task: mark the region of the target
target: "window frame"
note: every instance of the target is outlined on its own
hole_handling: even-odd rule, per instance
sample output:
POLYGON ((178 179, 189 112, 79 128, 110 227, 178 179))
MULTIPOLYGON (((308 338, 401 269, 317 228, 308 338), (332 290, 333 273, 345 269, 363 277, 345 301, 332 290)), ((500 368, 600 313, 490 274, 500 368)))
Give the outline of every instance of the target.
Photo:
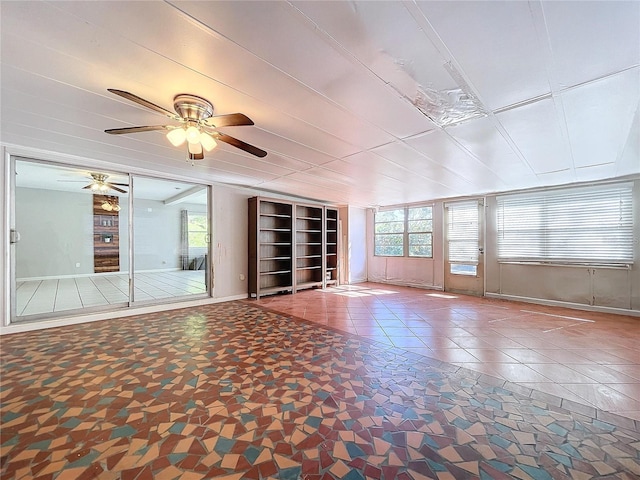
MULTIPOLYGON (((373 227, 374 257, 404 258, 433 258, 433 204, 423 204, 384 209, 374 213, 373 227), (402 236, 402 253, 397 255, 385 254, 377 253, 378 247, 384 247, 389 245, 379 245, 377 240, 379 236, 402 236), (399 223, 400 220, 378 221, 378 216, 380 213, 393 212, 398 212, 402 210, 402 231, 394 231, 386 233, 377 232, 377 224, 393 223, 399 223), (428 235, 429 241, 430 255, 419 255, 411 253, 411 237, 419 235, 428 235), (410 222, 416 222, 423 220, 431 222, 431 229, 419 230, 410 231, 410 222), (409 211, 428 208, 430 212, 430 217, 422 217, 410 219, 409 211)), ((428 246, 425 244, 417 246, 428 246)))

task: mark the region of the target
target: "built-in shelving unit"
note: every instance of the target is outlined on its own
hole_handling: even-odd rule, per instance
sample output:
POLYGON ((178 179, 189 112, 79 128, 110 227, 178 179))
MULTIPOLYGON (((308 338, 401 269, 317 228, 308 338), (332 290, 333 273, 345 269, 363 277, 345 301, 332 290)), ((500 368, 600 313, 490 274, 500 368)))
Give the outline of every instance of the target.
POLYGON ((258 298, 263 295, 282 292, 293 292, 293 207, 292 203, 275 202, 254 197, 249 199, 249 233, 250 237, 249 248, 249 296, 258 298))
POLYGON ((297 291, 310 288, 323 288, 329 285, 336 285, 338 276, 337 210, 329 207, 296 203, 259 197, 249 198, 249 293, 251 298, 259 298, 264 295, 297 291))

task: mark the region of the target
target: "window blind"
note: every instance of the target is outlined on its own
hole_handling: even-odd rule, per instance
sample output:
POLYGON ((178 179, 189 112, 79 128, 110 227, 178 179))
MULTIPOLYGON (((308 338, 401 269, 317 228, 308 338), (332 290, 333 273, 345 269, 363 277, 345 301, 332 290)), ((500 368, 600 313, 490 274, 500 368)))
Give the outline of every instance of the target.
POLYGON ((448 259, 450 263, 455 263, 478 264, 478 258, 479 227, 478 218, 478 202, 469 202, 451 203, 446 205, 447 209, 448 237, 448 259))
POLYGON ((497 197, 498 257, 500 261, 532 261, 566 263, 609 264, 629 264, 633 262, 633 212, 631 183, 593 187, 582 187, 524 194, 517 194, 497 197))

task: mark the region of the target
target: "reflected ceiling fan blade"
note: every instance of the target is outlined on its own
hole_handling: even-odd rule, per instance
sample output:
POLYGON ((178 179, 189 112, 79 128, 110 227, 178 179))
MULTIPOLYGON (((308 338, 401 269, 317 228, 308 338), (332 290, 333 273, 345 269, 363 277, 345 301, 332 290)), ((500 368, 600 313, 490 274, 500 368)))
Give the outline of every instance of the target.
POLYGON ((205 120, 205 123, 209 126, 217 128, 229 126, 235 126, 254 125, 254 122, 250 118, 245 115, 241 113, 213 116, 205 120))
POLYGON ((144 132, 150 131, 163 130, 168 130, 168 125, 158 125, 156 126, 145 126, 129 127, 123 128, 109 129, 105 130, 106 133, 113 134, 124 134, 144 132))
POLYGON ((107 184, 107 186, 111 189, 121 193, 126 193, 128 192, 124 190, 114 186, 114 184, 107 184))
POLYGON ((212 134, 216 139, 231 145, 247 152, 258 157, 265 157, 267 154, 267 152, 259 148, 237 139, 228 135, 218 132, 213 132, 212 134))
POLYGON ((116 89, 107 89, 109 92, 113 93, 133 102, 167 116, 171 118, 175 118, 177 117, 175 113, 171 112, 166 109, 133 94, 132 93, 116 89))

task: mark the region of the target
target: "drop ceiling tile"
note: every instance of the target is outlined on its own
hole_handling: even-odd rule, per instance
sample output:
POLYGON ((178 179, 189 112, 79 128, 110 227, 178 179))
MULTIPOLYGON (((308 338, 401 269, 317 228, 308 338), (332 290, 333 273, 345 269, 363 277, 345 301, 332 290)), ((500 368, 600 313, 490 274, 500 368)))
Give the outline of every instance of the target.
POLYGON ((544 1, 542 5, 546 27, 549 36, 553 59, 554 78, 561 88, 574 85, 619 71, 640 64, 640 1, 594 1, 568 2, 544 1))
POLYGON ((580 167, 614 163, 622 153, 632 122, 640 101, 640 67, 571 89, 561 93, 575 166, 580 167))
POLYGON ((501 1, 491 2, 463 1, 459 2, 435 1, 417 3, 453 57, 461 66, 463 74, 470 80, 470 84, 477 89, 480 98, 488 108, 493 110, 548 93, 550 88, 546 72, 541 40, 534 24, 528 2, 501 1))
POLYGON ((559 171, 573 168, 572 159, 559 120, 554 99, 546 99, 497 114, 496 117, 524 157, 537 174, 559 171))
POLYGON ((409 99, 414 99, 419 86, 441 90, 454 88, 456 84, 448 73, 442 66, 446 61, 402 2, 379 2, 363 1, 341 2, 314 2, 300 1, 293 4, 361 63, 387 82, 409 99))
POLYGON ((471 185, 469 190, 475 193, 497 190, 504 186, 503 182, 499 179, 495 172, 491 171, 488 167, 462 149, 443 131, 439 130, 405 140, 406 143, 428 157, 435 160, 448 170, 456 173, 471 185))
POLYGON ((515 189, 535 178, 535 174, 531 168, 505 138, 496 127, 492 118, 486 117, 469 121, 456 126, 448 127, 445 131, 495 173, 506 183, 508 189, 515 189))
MULTIPOLYGON (((404 142, 395 142, 373 149, 372 152, 386 159, 393 164, 405 170, 410 178, 416 176, 420 177, 424 181, 432 182, 431 188, 445 189, 454 187, 461 184, 469 186, 469 182, 460 177, 455 171, 448 169, 436 161, 418 151, 404 142)), ((406 179, 407 175, 403 175, 403 180, 406 179)))

